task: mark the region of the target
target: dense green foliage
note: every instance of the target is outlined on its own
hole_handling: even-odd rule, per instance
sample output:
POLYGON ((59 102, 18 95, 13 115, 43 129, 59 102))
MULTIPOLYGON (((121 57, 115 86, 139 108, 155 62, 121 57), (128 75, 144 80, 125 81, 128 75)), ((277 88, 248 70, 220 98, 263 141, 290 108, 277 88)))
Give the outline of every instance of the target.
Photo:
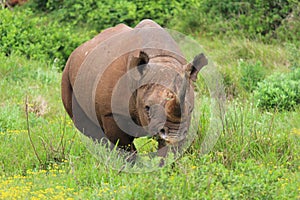
POLYGON ((291 40, 299 38, 299 22, 298 24, 299 17, 300 5, 298 1, 292 0, 272 0, 262 1, 250 0, 241 2, 237 0, 226 0, 222 1, 214 0, 203 0, 201 1, 192 1, 186 8, 182 8, 181 14, 178 18, 180 23, 187 29, 193 32, 195 31, 199 31, 204 34, 209 34, 214 35, 218 34, 235 35, 242 35, 249 38, 262 38, 266 40, 273 39, 279 39, 283 41, 291 40), (284 29, 281 28, 283 25, 284 29))
POLYGON ((54 0, 46 0, 42 1, 38 0, 34 0, 30 6, 37 12, 43 11, 55 15, 55 18, 61 22, 70 23, 74 25, 83 24, 93 28, 99 31, 120 23, 124 23, 130 26, 133 26, 143 19, 148 18, 155 20, 158 24, 166 25, 175 13, 178 8, 179 4, 176 0, 142 1, 143 0, 126 0, 122 1, 106 0, 99 1, 93 0, 84 0, 86 1, 78 0, 73 1, 71 0, 62 1, 54 0))
POLYGON ((291 73, 283 74, 281 73, 272 75, 259 84, 256 90, 255 94, 258 101, 258 106, 267 109, 276 109, 281 111, 284 110, 289 110, 294 108, 295 106, 300 104, 300 68, 295 70, 290 72, 291 73))
POLYGON ((109 0, 100 1, 92 0, 81 1, 79 0, 74 1, 68 0, 63 1, 53 0, 46 0, 42 1, 36 0, 30 5, 37 12, 49 12, 62 22, 74 24, 85 24, 99 31, 103 29, 119 23, 125 23, 130 26, 136 25, 141 19, 150 18, 165 26, 175 27, 179 30, 186 33, 192 33, 199 32, 203 34, 216 35, 229 35, 244 36, 250 38, 262 38, 266 41, 273 39, 279 39, 282 41, 296 41, 300 36, 300 25, 299 21, 300 17, 300 3, 296 0, 270 0, 262 1, 250 0, 242 2, 235 0, 226 0, 222 1, 214 0, 188 0, 166 0, 152 1, 130 0, 117 1, 109 0))
POLYGON ((21 12, 12 12, 9 10, 5 9, 0 11, 0 52, 8 56, 14 53, 26 56, 27 58, 45 61, 56 62, 59 67, 62 68, 71 52, 80 44, 88 38, 77 33, 68 25, 61 26, 57 21, 49 21, 48 19, 41 17, 32 17, 32 12, 28 10, 21 12))
POLYGON ((81 43, 92 36, 91 32, 94 34, 104 29, 120 23, 124 23, 130 26, 135 26, 141 19, 150 18, 164 26, 194 35, 200 34, 212 36, 241 37, 261 39, 265 42, 275 41, 292 42, 299 45, 298 38, 300 38, 300 3, 293 0, 259 1, 249 1, 242 3, 235 1, 228 0, 220 2, 213 0, 191 1, 167 0, 169 1, 134 1, 130 0, 118 1, 108 0, 102 1, 88 0, 84 1, 34 0, 25 5, 26 9, 21 13, 17 11, 11 12, 5 9, 0 11, 0 44, 1 51, 8 55, 12 52, 18 52, 31 58, 58 60, 61 68, 73 49, 81 43), (85 30, 78 34, 78 26, 85 30))

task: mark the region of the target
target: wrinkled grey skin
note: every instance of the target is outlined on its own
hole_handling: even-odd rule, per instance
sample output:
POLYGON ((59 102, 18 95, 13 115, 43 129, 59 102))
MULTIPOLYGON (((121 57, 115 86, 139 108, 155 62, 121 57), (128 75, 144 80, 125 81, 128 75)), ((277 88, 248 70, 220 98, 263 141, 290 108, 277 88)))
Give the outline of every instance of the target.
POLYGON ((78 47, 70 56, 63 73, 62 82, 62 99, 66 110, 77 128, 86 135, 98 140, 104 137, 108 138, 111 142, 126 150, 136 152, 133 142, 134 138, 147 135, 154 137, 159 141, 158 154, 162 156, 166 155, 166 145, 178 145, 185 140, 189 127, 194 104, 194 90, 193 85, 201 68, 207 64, 207 60, 203 54, 197 55, 191 63, 186 62, 176 43, 168 33, 152 20, 143 20, 134 29, 122 24, 104 31, 91 40, 78 47))

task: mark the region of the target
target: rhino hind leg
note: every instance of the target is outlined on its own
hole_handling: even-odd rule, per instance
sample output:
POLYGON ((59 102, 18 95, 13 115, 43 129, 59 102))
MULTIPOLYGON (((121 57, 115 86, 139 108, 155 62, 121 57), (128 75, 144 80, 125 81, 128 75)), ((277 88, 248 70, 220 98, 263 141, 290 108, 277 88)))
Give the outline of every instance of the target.
POLYGON ((77 129, 85 135, 93 139, 93 140, 100 141, 107 137, 106 136, 103 131, 103 130, 99 124, 95 124, 85 113, 81 107, 78 103, 75 97, 73 95, 72 102, 72 109, 73 117, 72 119, 77 129))
POLYGON ((175 160, 179 158, 182 154, 183 153, 182 148, 185 142, 185 140, 180 141, 176 146, 168 146, 164 140, 162 139, 158 139, 158 145, 157 156, 161 157, 159 165, 159 167, 162 167, 166 165, 165 160, 167 157, 169 153, 171 153, 175 156, 175 160))
POLYGON ((111 150, 113 150, 116 143, 120 149, 120 152, 123 152, 127 154, 130 153, 126 158, 126 161, 133 163, 135 162, 137 150, 133 142, 134 137, 130 136, 125 133, 116 125, 112 117, 105 116, 102 127, 96 124, 91 120, 89 118, 78 103, 75 97, 73 97, 72 104, 72 109, 73 117, 72 119, 76 128, 85 135, 91 138, 95 141, 100 142, 111 150))
POLYGON ((103 127, 105 134, 106 132, 107 137, 113 144, 117 144, 121 153, 123 152, 125 156, 124 158, 126 162, 130 163, 134 165, 137 157, 137 150, 133 142, 134 138, 134 137, 127 134, 121 130, 114 120, 113 116, 111 115, 101 116, 101 120, 103 123, 103 127))
POLYGON ((72 105, 72 97, 73 91, 69 78, 69 60, 62 74, 61 91, 63 106, 64 104, 65 109, 70 117, 71 118, 73 118, 72 105))

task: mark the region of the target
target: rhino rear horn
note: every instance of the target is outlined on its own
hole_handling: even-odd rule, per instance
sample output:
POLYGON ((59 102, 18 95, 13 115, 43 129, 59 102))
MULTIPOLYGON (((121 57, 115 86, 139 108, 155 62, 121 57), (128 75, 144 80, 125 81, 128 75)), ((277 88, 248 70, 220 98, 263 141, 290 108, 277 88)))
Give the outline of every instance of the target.
POLYGON ((176 83, 177 79, 182 79, 180 88, 179 89, 174 103, 173 114, 178 117, 181 117, 181 115, 184 111, 185 99, 187 87, 188 82, 186 77, 184 77, 176 76, 179 77, 174 80, 174 86, 176 83))

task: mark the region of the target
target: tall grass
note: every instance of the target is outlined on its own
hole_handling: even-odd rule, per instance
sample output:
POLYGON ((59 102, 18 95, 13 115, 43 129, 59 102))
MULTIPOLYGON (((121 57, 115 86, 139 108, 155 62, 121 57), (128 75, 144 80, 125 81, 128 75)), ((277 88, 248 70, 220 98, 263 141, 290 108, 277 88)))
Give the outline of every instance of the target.
MULTIPOLYGON (((19 56, 12 55, 9 57, 1 56, 0 78, 0 108, 1 112, 0 119, 0 199, 29 198, 41 198, 108 199, 253 199, 299 199, 299 162, 300 116, 299 107, 296 111, 268 112, 259 110, 254 101, 236 98, 227 102, 223 129, 220 137, 211 152, 205 155, 201 154, 201 146, 207 133, 209 125, 210 107, 210 100, 208 92, 201 83, 197 84, 199 94, 204 91, 201 97, 201 106, 194 108, 200 112, 200 120, 198 136, 186 153, 172 165, 152 172, 135 174, 127 173, 121 173, 113 168, 108 167, 100 158, 92 155, 65 113, 60 98, 60 83, 61 75, 53 64, 48 64, 27 59, 19 56), (29 115, 29 124, 33 143, 40 157, 42 165, 38 160, 29 141, 26 124, 25 101, 28 95, 29 115)), ((209 40, 204 38, 204 47, 221 68, 221 54, 227 55, 224 60, 224 66, 235 68, 238 57, 231 57, 234 53, 234 47, 229 42, 217 40, 206 46, 209 40), (231 48, 222 46, 222 42, 231 48)), ((254 46, 265 49, 263 55, 277 55, 277 49, 246 41, 248 47, 254 46)), ((277 65, 273 66, 275 71, 284 69, 283 61, 279 59, 277 65)), ((267 66, 271 59, 261 56, 261 62, 267 66)), ((276 46, 279 52, 285 52, 285 48, 276 46)), ((256 53, 260 51, 253 48, 256 53)))

